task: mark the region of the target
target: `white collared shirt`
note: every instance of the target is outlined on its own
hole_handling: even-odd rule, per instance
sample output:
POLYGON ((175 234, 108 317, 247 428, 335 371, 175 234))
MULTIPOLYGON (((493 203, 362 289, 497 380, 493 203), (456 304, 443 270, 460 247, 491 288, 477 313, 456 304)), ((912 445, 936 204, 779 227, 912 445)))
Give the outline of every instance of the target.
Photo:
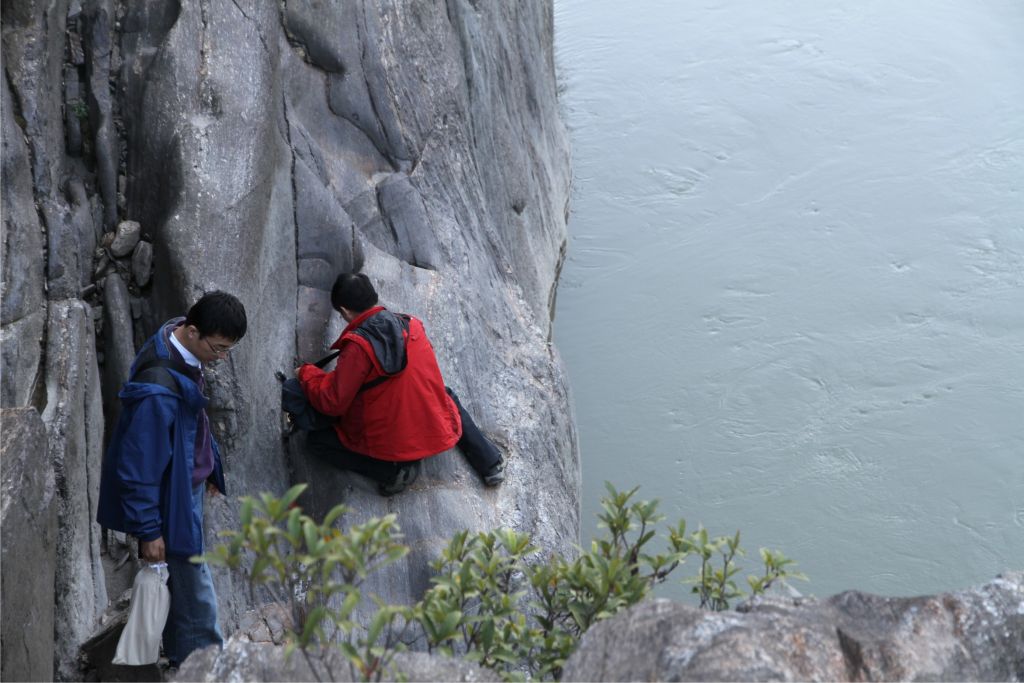
POLYGON ((189 365, 196 368, 201 367, 201 362, 189 351, 181 344, 172 330, 169 336, 171 342, 179 352, 185 362, 189 365))

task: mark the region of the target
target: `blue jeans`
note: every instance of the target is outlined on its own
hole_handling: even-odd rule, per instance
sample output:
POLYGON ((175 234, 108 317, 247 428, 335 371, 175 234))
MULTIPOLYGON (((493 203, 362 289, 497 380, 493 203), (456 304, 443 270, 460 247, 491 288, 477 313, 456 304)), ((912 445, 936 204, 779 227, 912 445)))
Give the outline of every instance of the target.
MULTIPOLYGON (((211 575, 206 564, 193 564, 186 558, 167 555, 169 576, 170 608, 163 634, 164 650, 171 666, 178 667, 193 650, 200 649, 212 644, 223 647, 223 639, 218 622, 216 597, 211 575)), ((193 489, 193 511, 202 522, 205 487, 204 483, 193 489)))

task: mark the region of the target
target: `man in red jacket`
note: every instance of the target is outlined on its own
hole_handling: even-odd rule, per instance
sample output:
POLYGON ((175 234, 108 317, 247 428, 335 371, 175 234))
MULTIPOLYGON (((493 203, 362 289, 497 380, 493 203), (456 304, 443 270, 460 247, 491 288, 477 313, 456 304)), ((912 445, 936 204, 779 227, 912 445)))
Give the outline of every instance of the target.
POLYGON ((445 386, 434 352, 421 321, 411 316, 394 313, 379 305, 377 294, 366 274, 345 272, 337 277, 331 292, 332 305, 348 324, 332 347, 341 351, 334 371, 327 372, 309 363, 297 368, 298 379, 309 402, 318 412, 335 417, 333 428, 308 432, 307 447, 339 468, 358 472, 376 481, 381 495, 389 496, 402 491, 416 480, 422 460, 458 445, 487 487, 502 483, 504 462, 495 446, 484 437, 452 391, 445 386))

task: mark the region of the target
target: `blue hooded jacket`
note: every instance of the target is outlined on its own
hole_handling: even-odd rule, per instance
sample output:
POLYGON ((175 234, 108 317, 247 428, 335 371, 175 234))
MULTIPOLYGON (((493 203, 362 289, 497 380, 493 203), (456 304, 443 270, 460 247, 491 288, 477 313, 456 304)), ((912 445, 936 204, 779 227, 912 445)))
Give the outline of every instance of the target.
MULTIPOLYGON (((167 335, 184 319, 178 318, 166 323, 145 343, 133 362, 129 381, 124 384, 119 395, 122 411, 103 461, 97 521, 103 527, 128 533, 144 541, 151 541, 163 536, 166 554, 187 557, 203 552, 202 520, 193 512, 192 479, 196 434, 200 413, 208 403, 196 383, 189 377, 169 368, 159 370, 170 374, 177 385, 177 391, 156 383, 134 381, 136 369, 152 358, 171 358, 167 335)), ((214 468, 211 479, 223 494, 225 488, 219 448, 213 440, 214 468)))

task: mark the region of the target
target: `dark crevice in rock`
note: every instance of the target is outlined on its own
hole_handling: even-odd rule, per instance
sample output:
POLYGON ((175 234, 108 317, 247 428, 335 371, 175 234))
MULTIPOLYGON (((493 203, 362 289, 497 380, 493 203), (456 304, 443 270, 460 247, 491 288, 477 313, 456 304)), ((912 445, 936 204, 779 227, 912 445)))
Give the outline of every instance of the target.
MULTIPOLYGON (((400 172, 399 162, 400 160, 396 160, 389 151, 385 149, 375 135, 371 134, 359 120, 343 112, 338 111, 333 105, 330 95, 331 82, 329 78, 325 91, 327 95, 328 109, 337 117, 349 123, 363 134, 383 160, 390 164, 392 172, 400 172)), ((372 96, 370 100, 372 107, 372 96)))
MULTIPOLYGON (((282 88, 282 105, 284 120, 285 139, 290 155, 290 170, 292 223, 294 250, 294 257, 296 261, 296 276, 298 277, 298 263, 300 259, 298 204, 298 189, 296 179, 296 152, 292 144, 291 128, 292 124, 289 115, 287 96, 284 88, 282 88)), ((295 311, 294 340, 295 348, 298 349, 300 345, 299 335, 302 328, 302 322, 299 318, 302 312, 299 303, 300 289, 296 281, 296 307, 295 311)))
MULTIPOLYGON (((132 0, 120 0, 116 15, 120 24, 117 43, 120 55, 117 92, 118 120, 120 126, 122 156, 121 173, 125 183, 123 213, 136 219, 148 230, 154 229, 169 211, 163 211, 162 202, 174 203, 173 195, 179 174, 176 166, 166 157, 174 145, 164 141, 157 145, 147 116, 146 103, 150 98, 150 89, 159 91, 162 86, 161 64, 172 50, 168 38, 182 19, 182 4, 174 0, 161 3, 137 3, 132 0), (166 172, 157 183, 150 180, 152 159, 159 159, 166 172)), ((139 320, 137 333, 142 337, 152 320, 139 320)))
POLYGON ((328 63, 334 61, 317 54, 318 50, 310 47, 307 41, 300 37, 289 23, 288 18, 288 3, 283 0, 280 5, 279 20, 286 39, 290 46, 304 62, 310 66, 327 74, 334 74, 344 77, 348 71, 341 62, 328 63))
POLYGON ((399 242, 399 236, 393 222, 390 218, 385 209, 382 200, 382 193, 379 185, 374 188, 374 195, 376 200, 378 213, 383 223, 389 230, 392 238, 397 245, 399 242))
POLYGON ((362 270, 363 266, 363 259, 362 250, 358 241, 356 228, 354 224, 349 225, 350 232, 352 261, 351 268, 351 272, 358 272, 362 270))
MULTIPOLYGON (((373 114, 385 142, 389 142, 388 137, 388 133, 381 119, 374 94, 366 74, 367 65, 368 57, 367 59, 368 40, 366 28, 366 2, 360 4, 362 12, 362 21, 355 23, 358 44, 360 45, 360 65, 368 100, 373 114)), ((391 159, 390 153, 382 151, 382 153, 387 159, 391 159)))
POLYGON ((344 65, 339 63, 331 64, 325 63, 333 60, 319 58, 313 53, 318 51, 310 47, 309 43, 297 33, 302 31, 302 28, 293 27, 289 21, 289 7, 286 1, 282 0, 280 4, 279 20, 286 39, 289 44, 303 61, 313 68, 329 73, 344 75, 345 71, 344 65))
POLYGON ((117 175, 120 164, 120 158, 113 120, 113 107, 110 87, 112 46, 111 33, 111 19, 106 10, 91 4, 81 15, 84 26, 85 67, 90 129, 93 134, 92 145, 96 176, 103 208, 103 225, 108 231, 116 225, 118 205, 117 198, 117 175))
MULTIPOLYGON (((464 41, 464 28, 462 23, 458 18, 452 4, 454 0, 446 0, 445 4, 446 10, 446 15, 457 39, 459 51, 463 64, 463 69, 465 78, 463 82, 467 99, 472 108, 473 94, 473 71, 470 59, 470 53, 464 41)), ((473 137, 473 144, 476 148, 476 143, 475 130, 470 130, 473 137)), ((472 120, 470 124, 472 129, 472 120)))
POLYGON ((4 70, 4 77, 7 81, 8 88, 11 96, 12 110, 12 115, 15 121, 21 130, 25 142, 31 156, 31 141, 28 136, 27 122, 23 114, 23 109, 19 90, 16 86, 9 71, 5 65, 4 70))
MULTIPOLYGON (((35 168, 37 164, 37 157, 41 155, 36 146, 38 142, 30 135, 28 123, 23 114, 24 110, 22 96, 7 68, 5 66, 4 75, 8 82, 13 116, 23 135, 30 168, 35 168)), ((44 265, 44 272, 48 272, 50 255, 48 231, 45 214, 42 207, 43 194, 36 183, 33 183, 34 204, 36 216, 42 231, 43 249, 42 257, 44 265)), ((43 282, 44 294, 48 288, 47 278, 43 282)), ((40 367, 44 367, 41 358, 40 367)))
POLYGON ((556 261, 554 276, 552 282, 549 293, 548 301, 549 321, 548 334, 547 339, 550 344, 553 340, 553 330, 557 304, 557 296, 561 273, 567 256, 567 240, 563 239, 560 244, 558 255, 556 261))
POLYGON ((252 23, 262 45, 269 59, 272 58, 273 53, 268 45, 258 22, 247 14, 243 8, 239 5, 238 0, 232 0, 232 2, 244 18, 251 23, 252 23))
POLYGON ((209 77, 209 56, 212 48, 210 42, 211 31, 209 24, 210 5, 208 0, 200 0, 201 34, 200 39, 200 67, 198 75, 198 93, 203 113, 219 118, 221 114, 221 108, 218 95, 209 77))
POLYGON ((837 628, 836 633, 847 673, 847 681, 871 681, 870 675, 865 664, 863 650, 860 642, 846 633, 841 628, 837 628))
POLYGON ((244 210, 247 204, 249 199, 266 189, 258 183, 254 183, 252 187, 251 187, 234 199, 231 203, 224 207, 223 212, 226 214, 240 208, 244 210))
MULTIPOLYGON (((47 352, 49 337, 49 326, 44 324, 42 333, 39 340, 40 352, 36 374, 33 380, 34 384, 31 399, 30 406, 35 408, 41 415, 46 407, 47 395, 47 390, 45 378, 45 368, 48 367, 48 357, 47 352)), ((49 308, 47 304, 45 312, 47 319, 49 315, 49 308)))
POLYGON ((376 185, 374 192, 379 219, 389 231, 391 240, 389 244, 392 255, 414 267, 431 271, 437 271, 434 263, 437 259, 436 240, 430 238, 435 234, 429 224, 430 219, 423 206, 420 194, 403 174, 395 174, 376 185))
POLYGON ((167 0, 159 5, 159 9, 164 11, 161 16, 165 19, 159 26, 148 25, 152 16, 132 0, 118 0, 116 8, 116 14, 120 23, 120 27, 117 32, 120 37, 146 32, 147 30, 158 29, 163 36, 170 32, 176 26, 181 15, 182 3, 178 0, 167 0))
MULTIPOLYGON (((97 453, 101 453, 104 442, 104 426, 102 420, 95 422, 88 419, 84 421, 86 447, 97 453)), ((98 475, 99 471, 91 467, 85 467, 87 489, 86 494, 87 505, 90 512, 97 510, 100 485, 98 475)), ((85 396, 94 396, 102 398, 102 383, 94 355, 92 367, 85 381, 85 396), (90 391, 92 383, 97 385, 90 391)), ((101 531, 100 527, 95 524, 88 524, 88 542, 90 548, 99 548, 101 531)), ((98 595, 101 590, 106 593, 106 580, 105 573, 101 571, 93 576, 98 595)), ((88 368, 82 368, 82 372, 88 372, 88 368)), ((95 355, 95 349, 91 350, 95 355)))
MULTIPOLYGON (((301 127, 296 127, 296 133, 302 139, 295 144, 302 144, 303 148, 303 159, 306 163, 307 168, 311 165, 315 169, 317 177, 322 182, 325 187, 331 184, 330 176, 325 162, 317 144, 310 137, 308 131, 301 127)), ((299 154, 289 137, 289 145, 293 148, 294 154, 299 154)))
POLYGON ((65 268, 61 258, 62 249, 64 238, 63 229, 63 220, 55 203, 48 197, 44 197, 39 202, 42 212, 42 223, 44 229, 47 259, 46 264, 46 275, 48 287, 54 285, 65 275, 65 268))
MULTIPOLYGON (((33 154, 31 158, 33 162, 33 176, 37 197, 48 195, 52 192, 51 178, 45 153, 41 152, 37 155, 33 154)), ((49 35, 50 29, 50 10, 42 12, 42 20, 43 26, 42 35, 49 35)), ((43 137, 34 135, 37 131, 29 131, 30 146, 34 148, 37 144, 41 146, 45 145, 43 137)), ((43 115, 42 112, 34 112, 35 115, 43 115)))
POLYGON ((374 90, 371 86, 367 74, 369 68, 376 68, 373 64, 368 64, 368 38, 366 8, 366 3, 362 3, 362 23, 356 22, 357 36, 361 46, 360 59, 362 72, 369 104, 383 138, 382 142, 388 145, 386 149, 381 145, 375 145, 384 158, 388 160, 395 171, 406 169, 411 165, 411 160, 403 159, 394 150, 401 144, 400 140, 396 143, 392 138, 389 128, 382 119, 374 90))

